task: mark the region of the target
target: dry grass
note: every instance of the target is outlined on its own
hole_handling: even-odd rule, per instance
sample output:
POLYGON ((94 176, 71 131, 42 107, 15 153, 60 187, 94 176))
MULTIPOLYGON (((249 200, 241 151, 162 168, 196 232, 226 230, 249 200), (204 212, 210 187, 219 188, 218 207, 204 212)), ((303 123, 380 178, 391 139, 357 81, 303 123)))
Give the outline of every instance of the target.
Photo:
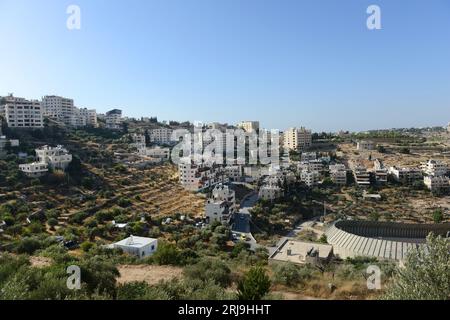
POLYGON ((120 277, 116 280, 121 284, 133 282, 145 282, 150 285, 154 285, 162 281, 166 281, 182 277, 182 268, 179 268, 171 266, 142 265, 141 265, 119 265, 118 269, 120 273, 120 277))

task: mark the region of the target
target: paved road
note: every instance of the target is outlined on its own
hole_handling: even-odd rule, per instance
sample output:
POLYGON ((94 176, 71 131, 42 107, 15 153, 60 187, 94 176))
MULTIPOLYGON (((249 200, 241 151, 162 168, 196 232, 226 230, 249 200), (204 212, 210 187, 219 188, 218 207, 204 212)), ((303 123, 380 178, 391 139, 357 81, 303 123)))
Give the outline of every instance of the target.
POLYGON ((258 200, 258 193, 253 193, 242 201, 240 205, 240 211, 235 214, 234 221, 232 228, 233 233, 237 234, 238 236, 243 235, 251 240, 246 241, 250 246, 250 250, 255 250, 258 246, 256 241, 251 233, 250 224, 251 217, 250 212, 251 208, 255 205, 258 200))

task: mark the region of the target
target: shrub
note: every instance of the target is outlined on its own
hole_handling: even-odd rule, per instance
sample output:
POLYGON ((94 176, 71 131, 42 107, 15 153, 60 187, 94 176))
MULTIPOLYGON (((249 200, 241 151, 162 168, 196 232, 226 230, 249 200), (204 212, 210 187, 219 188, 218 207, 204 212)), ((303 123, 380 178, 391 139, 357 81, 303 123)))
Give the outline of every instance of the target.
POLYGON ((231 271, 225 263, 217 259, 204 259, 194 265, 185 268, 184 273, 187 278, 194 279, 198 279, 206 282, 210 280, 219 285, 223 287, 227 287, 231 282, 230 275, 231 271))
POLYGON ((293 287, 300 283, 302 279, 301 277, 300 268, 296 265, 290 262, 286 263, 282 263, 273 265, 274 278, 275 282, 288 286, 292 286, 293 287))
POLYGON ((265 271, 262 267, 253 267, 247 272, 242 280, 238 282, 238 296, 239 300, 260 300, 269 292, 271 284, 270 280, 265 271))

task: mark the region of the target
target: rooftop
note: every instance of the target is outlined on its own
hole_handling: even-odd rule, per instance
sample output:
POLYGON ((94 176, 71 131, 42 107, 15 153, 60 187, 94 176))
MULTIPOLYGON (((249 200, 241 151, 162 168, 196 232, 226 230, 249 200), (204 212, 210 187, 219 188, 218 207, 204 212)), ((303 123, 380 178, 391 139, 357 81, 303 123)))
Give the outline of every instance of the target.
POLYGON ((158 240, 157 239, 151 238, 141 237, 135 236, 131 236, 125 239, 115 243, 114 245, 130 247, 141 248, 154 242, 158 240))

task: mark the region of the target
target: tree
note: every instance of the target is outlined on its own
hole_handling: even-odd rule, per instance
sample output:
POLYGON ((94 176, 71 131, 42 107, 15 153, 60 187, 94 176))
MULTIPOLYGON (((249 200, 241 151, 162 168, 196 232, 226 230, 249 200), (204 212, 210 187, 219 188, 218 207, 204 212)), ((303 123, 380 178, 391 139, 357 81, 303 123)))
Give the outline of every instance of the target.
POLYGON ((269 292, 271 284, 270 280, 263 268, 258 266, 252 268, 247 272, 242 280, 238 282, 238 296, 239 300, 260 300, 269 292))
POLYGON ((51 229, 53 230, 55 226, 59 225, 58 224, 58 220, 57 219, 52 217, 53 218, 50 218, 47 222, 51 229))
POLYGON ((431 234, 427 238, 427 245, 419 248, 410 252, 407 257, 404 268, 397 268, 393 281, 383 298, 391 300, 448 300, 450 297, 450 258, 449 243, 447 239, 431 234))
POLYGON ((440 209, 433 211, 433 219, 435 223, 440 223, 442 222, 444 218, 443 213, 441 209, 440 209))

